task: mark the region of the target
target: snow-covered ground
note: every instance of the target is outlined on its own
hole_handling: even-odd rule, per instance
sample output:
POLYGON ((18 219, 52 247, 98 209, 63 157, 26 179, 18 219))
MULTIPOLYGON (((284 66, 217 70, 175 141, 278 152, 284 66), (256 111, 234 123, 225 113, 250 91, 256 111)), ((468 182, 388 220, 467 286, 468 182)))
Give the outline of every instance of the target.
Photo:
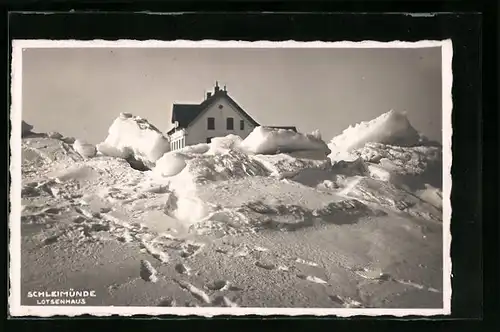
MULTIPOLYGON (((105 142, 97 147, 100 154, 83 156, 60 136, 28 135, 22 139, 22 294, 35 289, 93 288, 98 296, 89 300, 88 305, 292 307, 375 308, 438 308, 443 307, 441 153, 440 146, 426 144, 403 115, 391 112, 378 119, 346 131, 327 148, 319 136, 258 128, 245 140, 232 136, 170 152, 155 129, 145 120, 125 114, 115 121, 105 142), (140 171, 131 167, 130 154, 150 168, 140 171)), ((33 304, 29 298, 22 296, 22 304, 33 304)))

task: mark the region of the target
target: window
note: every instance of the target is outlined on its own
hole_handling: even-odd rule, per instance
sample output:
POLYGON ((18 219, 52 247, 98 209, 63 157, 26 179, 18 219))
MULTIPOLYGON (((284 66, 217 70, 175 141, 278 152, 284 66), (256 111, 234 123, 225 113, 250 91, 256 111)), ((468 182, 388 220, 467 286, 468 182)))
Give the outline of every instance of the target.
POLYGON ((206 143, 211 143, 212 137, 208 137, 206 140, 206 143))
POLYGON ((221 109, 223 108, 223 105, 219 105, 218 108, 221 109))
POLYGON ((232 118, 227 118, 227 130, 233 130, 234 128, 234 119, 232 118))
POLYGON ((215 119, 213 117, 209 117, 208 119, 207 117, 207 129, 210 130, 215 130, 215 119))
POLYGON ((244 130, 244 120, 240 120, 240 130, 244 130))

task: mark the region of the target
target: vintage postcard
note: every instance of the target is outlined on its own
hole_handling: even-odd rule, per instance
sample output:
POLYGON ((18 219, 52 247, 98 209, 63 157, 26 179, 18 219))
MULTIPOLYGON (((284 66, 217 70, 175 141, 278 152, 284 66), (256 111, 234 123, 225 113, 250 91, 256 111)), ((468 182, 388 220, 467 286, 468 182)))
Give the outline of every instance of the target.
POLYGON ((15 316, 137 315, 318 315, 352 316, 359 315, 427 316, 450 314, 451 288, 450 230, 452 73, 452 41, 388 42, 298 42, 140 41, 14 40, 12 58, 10 234, 10 315, 15 316))

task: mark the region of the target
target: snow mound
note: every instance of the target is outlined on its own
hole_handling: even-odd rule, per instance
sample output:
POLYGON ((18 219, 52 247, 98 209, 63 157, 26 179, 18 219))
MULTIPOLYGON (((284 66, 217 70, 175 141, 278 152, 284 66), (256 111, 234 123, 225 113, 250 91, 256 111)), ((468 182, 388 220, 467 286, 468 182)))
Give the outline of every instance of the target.
POLYGON ((73 149, 84 158, 91 158, 95 156, 97 151, 96 152, 96 147, 93 145, 77 139, 73 144, 73 149))
POLYGON ((329 154, 330 150, 324 141, 318 138, 318 134, 308 134, 298 133, 292 130, 284 129, 280 129, 258 126, 241 142, 240 147, 248 153, 261 154, 276 154, 282 152, 290 152, 308 150, 318 150, 324 152, 325 156, 329 154))
POLYGON ((157 160, 156 165, 152 171, 156 174, 165 177, 172 177, 187 169, 182 176, 186 176, 195 182, 218 181, 242 176, 257 175, 267 175, 269 172, 260 162, 252 158, 239 149, 241 138, 235 135, 229 135, 224 137, 217 137, 207 144, 203 143, 191 146, 188 146, 178 150, 165 153, 161 158, 157 160))
POLYGON ((163 155, 156 163, 154 170, 157 174, 166 177, 170 177, 176 175, 182 171, 186 166, 185 160, 187 159, 186 155, 179 152, 168 152, 163 155))
POLYGON ((63 135, 58 132, 48 132, 47 135, 47 137, 54 139, 56 139, 61 140, 63 137, 63 135))
POLYGON ((23 120, 22 123, 22 137, 24 137, 32 133, 33 126, 29 124, 23 120))
POLYGON ((318 160, 323 162, 326 161, 330 162, 330 160, 327 156, 324 151, 320 150, 303 150, 301 151, 297 151, 289 152, 285 153, 290 156, 299 159, 301 159, 318 160))
POLYGON ((391 110, 370 121, 362 122, 346 129, 339 135, 333 138, 329 145, 332 152, 329 157, 336 160, 348 158, 348 153, 353 150, 362 147, 369 142, 400 146, 413 146, 421 144, 425 141, 423 136, 413 128, 405 114, 391 110))
POLYGON ((360 158, 352 161, 346 161, 342 160, 335 163, 332 167, 332 169, 335 173, 340 174, 347 176, 368 176, 370 172, 368 166, 365 161, 360 158))
POLYGON ((152 166, 164 154, 169 151, 170 142, 164 137, 162 133, 145 119, 128 113, 121 113, 119 117, 113 122, 109 129, 107 138, 101 143, 96 146, 98 150, 101 154, 114 157, 125 158, 131 157, 142 162, 148 166, 152 166))
POLYGON ((289 154, 285 154, 272 155, 262 155, 260 154, 251 156, 252 159, 258 162, 268 169, 270 175, 280 178, 286 178, 294 176, 298 173, 308 169, 318 169, 322 170, 329 169, 331 166, 330 159, 325 159, 321 160, 302 158, 297 158, 289 154))
MULTIPOLYGON (((349 179, 349 182, 339 194, 345 197, 354 198, 369 205, 369 203, 388 208, 396 212, 403 212, 415 217, 424 219, 442 221, 442 212, 437 203, 432 200, 432 198, 425 200, 389 182, 374 179, 367 177, 361 177, 360 176, 349 179), (432 204, 427 201, 430 200, 432 204)), ((429 195, 432 189, 425 192, 420 193, 424 196, 429 195)))
POLYGON ((63 137, 61 140, 67 144, 72 144, 77 140, 73 137, 63 137))
POLYGON ((265 176, 269 174, 268 170, 258 162, 252 159, 245 153, 235 150, 224 150, 211 147, 204 153, 192 153, 203 151, 207 148, 200 145, 194 149, 179 150, 167 153, 158 160, 151 174, 168 178, 169 190, 173 192, 169 197, 164 210, 167 215, 190 224, 196 223, 208 216, 211 210, 204 200, 199 198, 199 192, 206 184, 215 183, 224 183, 229 180, 248 177, 265 176))
POLYGON ((81 161, 82 157, 69 145, 59 140, 43 137, 32 136, 28 138, 23 138, 21 143, 22 159, 22 170, 23 174, 40 174, 52 170, 62 168, 66 168, 77 161, 81 161))
POLYGON ((434 206, 438 209, 442 209, 443 205, 442 190, 438 188, 434 188, 433 186, 426 184, 425 189, 417 191, 417 196, 424 201, 425 201, 434 206))
POLYGON ((391 174, 389 171, 378 165, 371 164, 367 164, 367 167, 370 177, 376 179, 387 182, 391 180, 391 174))
POLYGON ((153 171, 164 176, 168 174, 175 175, 174 182, 179 184, 176 188, 181 190, 190 183, 196 185, 214 181, 221 181, 250 176, 267 176, 269 173, 265 167, 245 154, 235 150, 230 150, 226 153, 222 154, 204 154, 190 155, 179 153, 172 154, 168 153, 158 161, 157 165, 153 171))
POLYGON ((89 165, 74 165, 60 172, 54 172, 53 174, 49 174, 49 176, 55 178, 59 182, 65 182, 75 180, 81 182, 86 182, 97 179, 99 178, 99 174, 94 168, 89 165))
POLYGON ((199 188, 196 194, 205 207, 206 216, 189 226, 197 232, 205 234, 215 233, 222 234, 242 234, 267 229, 293 231, 320 223, 332 223, 337 224, 354 223, 367 216, 381 213, 360 202, 336 196, 330 193, 303 186, 293 181, 285 181, 270 177, 247 177, 220 182, 213 182, 199 188))
POLYGON ((422 189, 425 183, 437 188, 442 188, 442 150, 440 146, 422 146, 408 147, 394 146, 377 143, 368 143, 363 148, 352 151, 351 155, 362 160, 369 165, 369 169, 371 173, 378 173, 371 176, 384 179, 396 185, 402 185, 413 190, 422 189))
POLYGON ((178 150, 176 150, 177 152, 185 154, 203 154, 209 151, 210 149, 210 144, 205 143, 201 143, 199 144, 187 146, 178 150))
POLYGON ((362 176, 370 176, 369 166, 361 158, 354 161, 340 161, 332 165, 325 164, 325 165, 321 167, 300 169, 289 179, 307 186, 314 187, 320 190, 325 190, 342 188, 348 180, 347 179, 351 177, 362 176))
POLYGON ((394 146, 377 143, 368 143, 363 147, 352 152, 352 154, 366 162, 380 164, 384 169, 403 174, 412 174, 417 175, 423 173, 429 168, 435 166, 441 167, 442 159, 442 148, 433 146, 422 146, 408 147, 394 146))

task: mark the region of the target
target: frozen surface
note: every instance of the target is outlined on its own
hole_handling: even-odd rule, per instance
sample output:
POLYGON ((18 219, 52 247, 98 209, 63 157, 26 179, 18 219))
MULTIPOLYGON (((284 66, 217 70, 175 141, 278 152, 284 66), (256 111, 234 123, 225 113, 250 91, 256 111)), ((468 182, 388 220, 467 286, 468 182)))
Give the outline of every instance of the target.
POLYGON ((381 143, 389 145, 406 146, 412 146, 419 145, 424 139, 411 125, 404 113, 391 110, 370 121, 365 121, 357 124, 346 129, 339 135, 333 138, 329 143, 329 147, 332 151, 330 155, 331 159, 345 159, 351 150, 363 147, 367 143, 381 143))
POLYGON ((33 126, 24 121, 22 121, 22 125, 21 127, 22 131, 22 135, 23 137, 31 133, 31 131, 33 128, 33 126))
POLYGON ((90 158, 95 156, 97 151, 96 152, 96 147, 92 144, 86 143, 85 141, 79 140, 77 138, 73 144, 73 149, 84 158, 90 158))
MULTIPOLYGON (((248 142, 232 135, 215 139, 209 144, 200 144, 165 153, 156 132, 143 121, 141 131, 136 118, 123 114, 110 129, 109 145, 100 145, 100 155, 85 159, 77 149, 78 145, 47 137, 29 137, 22 140, 22 188, 21 239, 22 290, 83 288, 95 290, 98 295, 88 305, 143 306, 182 306, 360 308, 439 308, 443 306, 441 152, 438 146, 378 143, 352 145, 348 160, 331 160, 311 152, 326 152, 317 132, 311 136, 258 129, 248 142), (136 171, 122 158, 129 153, 157 164, 149 171, 136 171), (120 135, 136 132, 135 143, 120 135)), ((33 304, 34 299, 22 297, 22 304, 33 304)))

